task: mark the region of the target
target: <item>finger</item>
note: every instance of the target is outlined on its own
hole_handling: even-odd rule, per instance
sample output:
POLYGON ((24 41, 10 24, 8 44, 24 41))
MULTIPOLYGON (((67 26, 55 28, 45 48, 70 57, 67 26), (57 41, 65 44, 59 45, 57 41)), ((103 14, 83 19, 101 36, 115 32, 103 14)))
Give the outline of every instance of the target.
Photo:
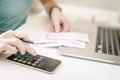
POLYGON ((66 32, 70 30, 70 22, 66 20, 61 21, 63 22, 62 27, 62 32, 66 32))
POLYGON ((24 54, 25 52, 25 47, 22 41, 16 38, 12 38, 10 39, 4 39, 3 42, 8 44, 17 48, 17 50, 21 52, 21 54, 24 54))
POLYGON ((20 32, 14 31, 13 34, 16 38, 29 38, 27 34, 23 32, 20 32))
POLYGON ((2 33, 0 37, 3 38, 14 38, 12 37, 21 38, 28 38, 28 35, 22 32, 18 32, 11 30, 6 31, 8 32, 2 33))
POLYGON ((56 20, 54 24, 55 30, 55 32, 60 32, 60 23, 57 21, 56 20))
POLYGON ((24 43, 26 51, 34 56, 38 55, 37 54, 37 52, 31 47, 29 46, 31 45, 29 45, 25 43, 24 43))
POLYGON ((60 32, 63 32, 64 28, 63 23, 61 23, 60 26, 60 32))
POLYGON ((70 25, 66 23, 63 24, 63 28, 62 32, 65 32, 70 31, 70 25))
POLYGON ((3 43, 1 43, 0 46, 0 53, 4 51, 9 51, 11 53, 16 54, 17 52, 16 48, 13 47, 13 46, 3 43))

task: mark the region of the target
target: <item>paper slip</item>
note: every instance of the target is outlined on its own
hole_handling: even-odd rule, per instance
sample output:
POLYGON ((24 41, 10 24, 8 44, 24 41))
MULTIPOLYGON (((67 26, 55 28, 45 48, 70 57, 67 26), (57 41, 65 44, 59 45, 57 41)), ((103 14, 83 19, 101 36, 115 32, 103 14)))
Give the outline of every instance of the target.
POLYGON ((61 46, 70 47, 81 48, 85 48, 85 42, 82 42, 74 40, 62 40, 64 41, 60 41, 59 44, 61 46))
POLYGON ((40 40, 41 46, 42 47, 57 47, 61 46, 70 47, 81 48, 85 48, 85 46, 86 42, 90 42, 88 35, 88 34, 81 33, 69 32, 64 32, 60 33, 46 33, 42 35, 40 40))
POLYGON ((46 43, 37 45, 37 46, 41 47, 54 48, 62 46, 66 47, 70 47, 81 48, 85 48, 85 42, 82 42, 74 40, 61 40, 57 42, 53 42, 49 43, 51 42, 47 43, 49 42, 46 43))
POLYGON ((88 34, 81 33, 69 32, 63 32, 61 33, 45 33, 42 37, 42 39, 47 40, 51 40, 52 41, 53 40, 55 41, 58 40, 56 41, 61 40, 78 40, 84 42, 90 42, 88 35, 88 34))
POLYGON ((48 43, 44 44, 41 44, 37 45, 38 47, 47 48, 56 48, 60 46, 59 43, 48 43))

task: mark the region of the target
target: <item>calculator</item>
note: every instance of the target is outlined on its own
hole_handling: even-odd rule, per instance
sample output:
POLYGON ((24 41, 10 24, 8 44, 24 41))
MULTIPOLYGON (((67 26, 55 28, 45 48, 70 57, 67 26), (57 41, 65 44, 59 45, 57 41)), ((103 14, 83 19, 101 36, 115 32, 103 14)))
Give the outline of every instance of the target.
POLYGON ((23 55, 22 56, 20 52, 18 52, 15 54, 10 55, 7 59, 9 61, 11 61, 15 63, 20 64, 24 66, 31 67, 29 68, 35 69, 41 71, 43 71, 49 73, 53 73, 54 71, 61 62, 62 61, 51 58, 40 55, 38 55, 34 56, 30 54, 27 52, 23 55))

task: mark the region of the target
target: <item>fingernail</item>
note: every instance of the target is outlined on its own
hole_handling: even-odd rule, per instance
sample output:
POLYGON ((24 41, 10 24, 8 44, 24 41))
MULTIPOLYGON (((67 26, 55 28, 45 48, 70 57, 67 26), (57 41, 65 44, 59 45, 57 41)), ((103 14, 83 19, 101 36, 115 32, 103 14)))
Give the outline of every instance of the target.
POLYGON ((22 55, 26 54, 24 53, 26 52, 21 52, 22 55))

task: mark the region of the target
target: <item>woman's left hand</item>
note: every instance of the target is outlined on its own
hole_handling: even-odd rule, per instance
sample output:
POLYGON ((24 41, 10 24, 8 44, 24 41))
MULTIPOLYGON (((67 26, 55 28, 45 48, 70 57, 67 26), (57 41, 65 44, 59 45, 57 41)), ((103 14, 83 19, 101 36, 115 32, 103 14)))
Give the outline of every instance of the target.
POLYGON ((51 17, 52 23, 50 27, 50 30, 53 32, 66 32, 70 30, 70 22, 61 12, 58 8, 53 8, 52 12, 51 13, 51 17))

